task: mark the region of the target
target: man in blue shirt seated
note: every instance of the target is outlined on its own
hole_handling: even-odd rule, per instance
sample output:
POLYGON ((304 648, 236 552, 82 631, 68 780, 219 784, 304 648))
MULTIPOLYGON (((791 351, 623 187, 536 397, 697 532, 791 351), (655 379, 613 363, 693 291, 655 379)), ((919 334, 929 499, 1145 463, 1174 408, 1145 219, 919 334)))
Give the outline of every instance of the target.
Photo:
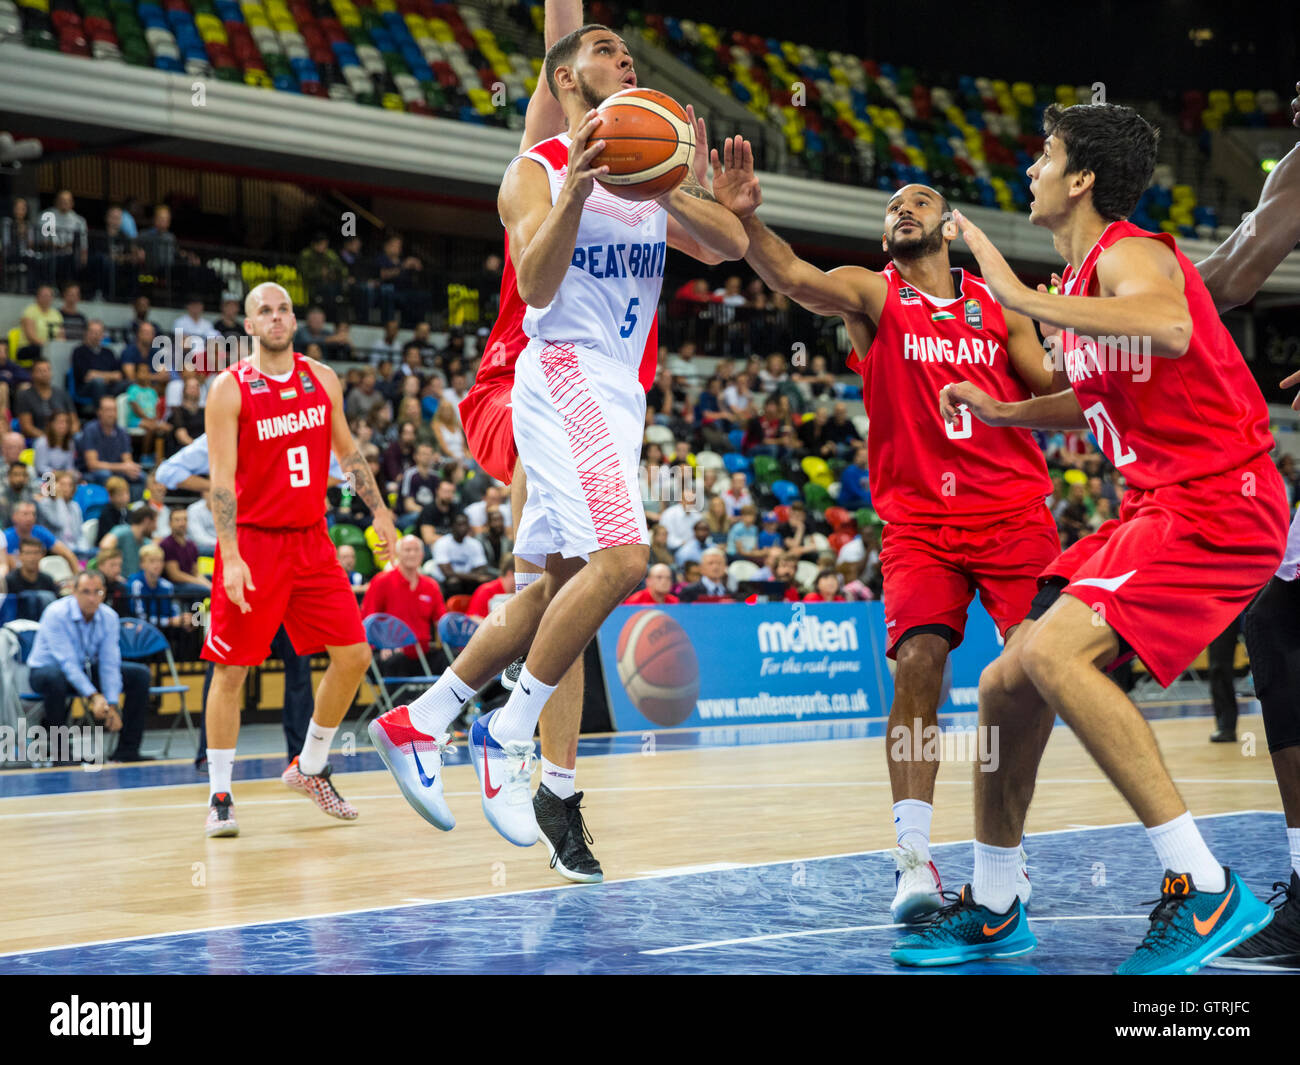
POLYGON ((89 481, 102 484, 115 474, 124 478, 130 484, 132 499, 140 499, 145 485, 142 468, 134 461, 129 434, 117 425, 117 400, 107 394, 99 400, 96 420, 87 424, 80 435, 77 449, 89 481))
POLYGON ((28 663, 32 690, 44 696, 44 727, 66 725, 69 696, 80 695, 88 700, 91 715, 111 732, 122 733, 112 761, 129 762, 152 760, 139 752, 146 717, 150 670, 145 664, 120 660, 118 615, 103 604, 104 582, 98 573, 91 571, 78 574, 73 594, 51 604, 42 615, 28 663))
POLYGON ((137 617, 161 628, 178 628, 182 626, 182 618, 190 618, 189 614, 182 614, 173 583, 162 576, 165 558, 162 548, 156 544, 148 543, 139 548, 140 570, 129 579, 129 593, 132 613, 137 617))
POLYGON ((870 506, 871 500, 868 478, 868 454, 866 445, 862 444, 855 449, 853 463, 845 468, 841 474, 841 490, 837 502, 839 506, 849 510, 870 506))
POLYGON ((48 552, 58 555, 68 563, 75 575, 82 567, 77 557, 66 545, 59 541, 53 532, 44 526, 37 524, 37 511, 35 502, 22 501, 15 504, 11 516, 11 525, 4 532, 6 550, 11 554, 18 554, 21 541, 25 538, 33 538, 39 541, 48 552))

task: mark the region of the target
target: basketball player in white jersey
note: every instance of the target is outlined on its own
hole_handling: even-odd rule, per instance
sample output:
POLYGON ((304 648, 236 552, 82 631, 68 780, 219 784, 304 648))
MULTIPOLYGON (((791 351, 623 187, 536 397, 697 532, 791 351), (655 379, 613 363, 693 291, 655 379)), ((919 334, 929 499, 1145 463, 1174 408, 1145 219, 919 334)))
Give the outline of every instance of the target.
POLYGON ((601 121, 595 109, 609 96, 637 84, 630 55, 621 37, 594 23, 565 36, 548 51, 544 72, 570 130, 520 155, 508 167, 497 201, 514 259, 528 345, 518 358, 512 398, 516 444, 527 478, 527 499, 515 546, 516 555, 545 565, 545 576, 492 615, 437 684, 408 707, 385 714, 371 734, 408 800, 428 821, 447 830, 455 823, 442 795, 440 738, 476 690, 528 648, 527 660, 508 702, 472 725, 469 742, 487 820, 511 843, 530 847, 539 837, 528 783, 535 760, 533 738, 541 708, 602 623, 645 574, 649 538, 637 478, 646 407, 637 372, 659 297, 668 245, 705 260, 742 258, 748 245, 741 222, 689 174, 681 186, 655 200, 634 203, 614 196, 595 180, 608 170, 592 164, 605 142, 590 139, 601 121))

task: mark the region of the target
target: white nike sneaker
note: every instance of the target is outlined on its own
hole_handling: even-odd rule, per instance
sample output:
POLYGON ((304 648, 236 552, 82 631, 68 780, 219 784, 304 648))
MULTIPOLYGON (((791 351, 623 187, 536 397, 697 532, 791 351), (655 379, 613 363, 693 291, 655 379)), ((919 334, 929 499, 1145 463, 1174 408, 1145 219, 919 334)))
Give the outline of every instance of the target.
POLYGON ((923 858, 911 846, 899 846, 891 853, 896 865, 896 894, 890 909, 892 920, 899 924, 916 922, 925 915, 939 909, 943 904, 941 897, 942 887, 940 876, 933 862, 923 858))
POLYGON ((1032 891, 1032 887, 1027 872, 1027 854, 1022 846, 1020 850, 1020 864, 1016 876, 1016 892, 1023 908, 1028 909, 1032 891))
POLYGON ((539 834, 532 797, 530 779, 537 762, 533 741, 513 741, 501 745, 490 735, 489 722, 496 715, 494 711, 477 718, 471 725, 468 737, 468 745, 479 782, 483 810, 490 824, 506 839, 517 846, 528 847, 537 842, 539 834))
POLYGON ((403 705, 378 717, 369 724, 368 731, 377 752, 394 777, 404 797, 422 818, 443 831, 450 831, 457 823, 444 798, 442 774, 442 752, 450 748, 448 733, 437 739, 420 731, 411 723, 407 706, 403 705))

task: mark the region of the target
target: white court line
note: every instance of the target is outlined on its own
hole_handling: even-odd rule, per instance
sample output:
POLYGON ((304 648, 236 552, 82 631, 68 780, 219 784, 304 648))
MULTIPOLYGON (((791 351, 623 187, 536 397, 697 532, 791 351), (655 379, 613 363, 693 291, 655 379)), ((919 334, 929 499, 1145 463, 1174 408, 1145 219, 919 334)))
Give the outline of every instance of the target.
MULTIPOLYGON (((175 936, 193 935, 265 925, 314 920, 408 908, 426 903, 380 905, 325 913, 263 918, 259 920, 106 939, 4 952, 0 952, 2 958, 121 943, 132 943, 175 936)), ((571 883, 531 889, 455 897, 432 901, 436 905, 572 890, 591 892, 616 884, 632 883, 678 875, 672 873, 664 875, 633 875, 593 885, 571 883)), ((871 850, 738 864, 737 869, 761 868, 891 853, 895 848, 891 846, 871 850)), ((1114 828, 1140 826, 1140 822, 1125 822, 1117 824, 1089 826, 1083 829, 1056 829, 1028 834, 1027 839, 1081 831, 1099 831, 1114 828)), ((1197 820, 1250 814, 1281 815, 1276 811, 1240 810, 1204 815, 1197 820)), ((974 843, 971 839, 933 843, 932 846, 957 846, 974 843)))
MULTIPOLYGON (((641 951, 642 955, 665 955, 728 946, 796 938, 880 930, 911 928, 907 925, 891 923, 796 931, 722 940, 710 941, 641 951)), ((1031 917, 1027 920, 1044 922, 1112 919, 1129 920, 1148 919, 1148 915, 1119 915, 1103 914, 1093 915, 1031 917)))

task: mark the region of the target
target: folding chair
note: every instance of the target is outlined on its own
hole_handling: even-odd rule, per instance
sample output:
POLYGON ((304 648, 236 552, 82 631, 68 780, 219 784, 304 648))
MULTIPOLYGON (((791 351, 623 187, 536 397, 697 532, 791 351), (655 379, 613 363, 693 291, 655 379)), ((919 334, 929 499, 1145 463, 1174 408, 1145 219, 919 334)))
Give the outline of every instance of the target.
POLYGON ((413 645, 423 674, 416 676, 385 677, 380 671, 377 656, 372 659, 366 679, 374 694, 374 702, 357 723, 353 734, 359 737, 370 716, 391 711, 397 704, 393 697, 407 688, 427 688, 437 681, 439 675, 432 675, 425 655, 408 624, 389 614, 377 613, 364 618, 363 625, 368 643, 373 651, 402 650, 413 645))
POLYGON ((480 624, 477 620, 462 612, 450 611, 438 621, 438 634, 446 652, 449 662, 453 661, 468 644, 480 624))
POLYGON ((183 720, 197 754, 197 735, 186 702, 189 686, 181 684, 172 652, 169 644, 161 630, 149 622, 141 619, 127 617, 120 620, 119 647, 123 661, 147 661, 162 652, 170 674, 171 683, 164 685, 151 685, 147 692, 151 697, 175 694, 179 695, 180 709, 169 729, 162 753, 163 759, 168 756, 175 728, 183 720))

